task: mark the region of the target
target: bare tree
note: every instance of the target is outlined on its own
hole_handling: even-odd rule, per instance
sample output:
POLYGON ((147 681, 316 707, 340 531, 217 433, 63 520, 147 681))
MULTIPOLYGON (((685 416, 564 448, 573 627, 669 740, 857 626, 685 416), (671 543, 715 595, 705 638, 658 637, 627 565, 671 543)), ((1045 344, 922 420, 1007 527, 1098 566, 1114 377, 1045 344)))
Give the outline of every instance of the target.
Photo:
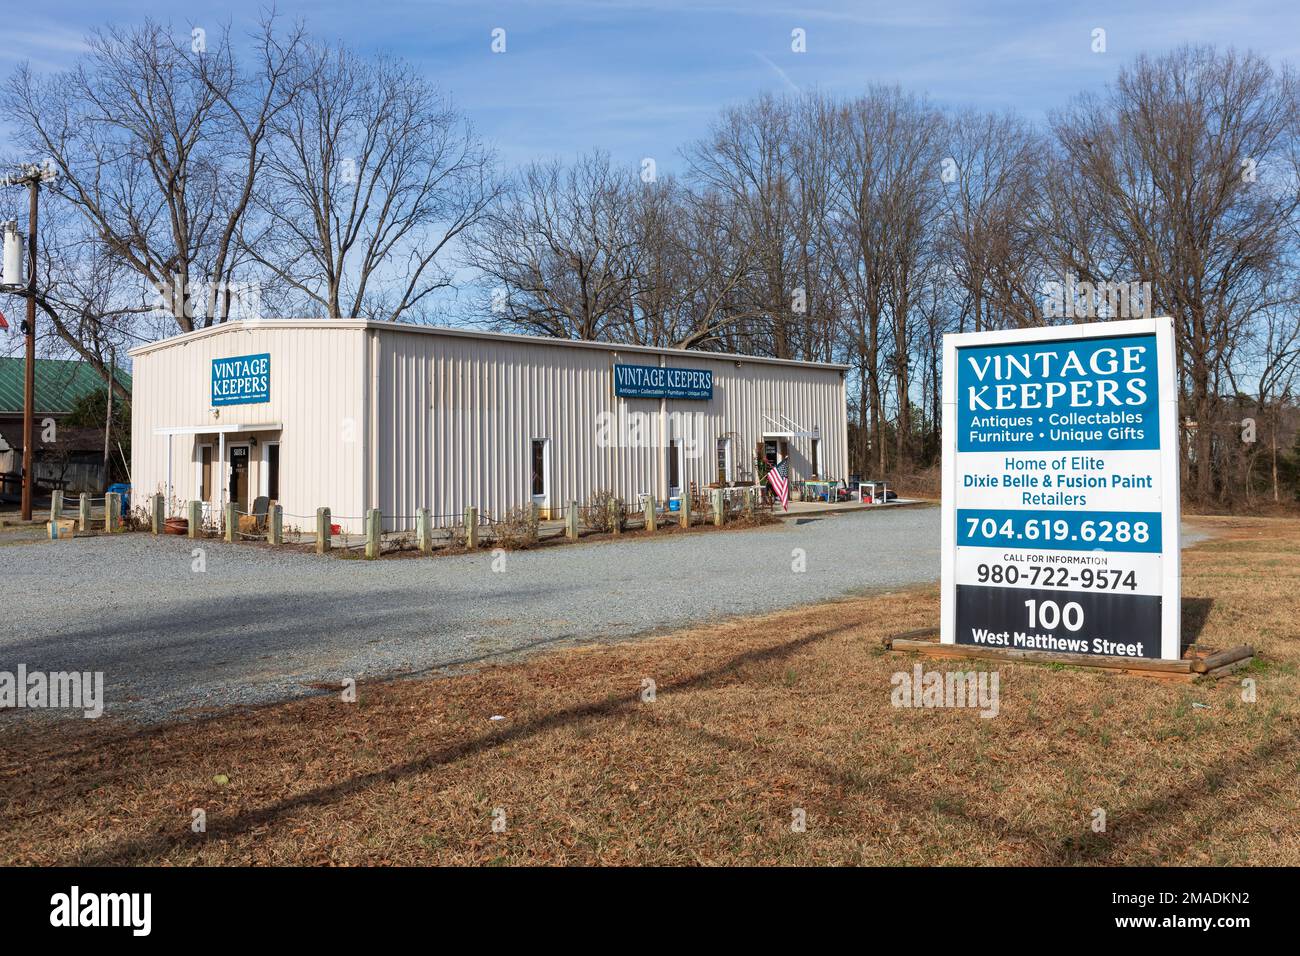
POLYGON ((752 261, 750 275, 731 294, 734 310, 751 318, 742 324, 733 324, 727 333, 733 348, 787 359, 822 353, 829 338, 808 315, 824 310, 831 297, 828 236, 821 227, 828 209, 832 168, 826 145, 835 113, 831 102, 822 96, 782 97, 764 96, 724 111, 707 138, 687 150, 692 180, 735 218, 731 230, 752 261))
POLYGON ((870 435, 870 448, 860 445, 858 466, 864 473, 874 465, 882 474, 888 468, 885 400, 890 379, 894 383, 896 454, 901 461, 909 455, 911 391, 910 321, 928 265, 941 178, 941 116, 931 105, 894 87, 877 87, 843 106, 835 142, 835 191, 829 228, 844 236, 843 250, 833 258, 836 274, 843 288, 850 355, 858 374, 860 435, 870 435))
POLYGON ((495 326, 560 338, 615 341, 626 331, 637 251, 629 181, 632 176, 613 169, 608 155, 599 152, 582 156, 570 167, 557 160, 530 164, 518 172, 502 200, 469 231, 468 262, 478 269, 489 292, 491 321, 495 326))
POLYGON ((1042 314, 1035 304, 1037 285, 1033 278, 1037 255, 1034 239, 1042 169, 1039 160, 1043 147, 1041 136, 1019 117, 966 110, 951 118, 948 125, 942 178, 944 182, 942 227, 937 239, 945 261, 966 295, 960 328, 978 330, 1039 323, 1042 314))
POLYGON ((85 60, 70 72, 41 78, 23 63, 6 82, 2 113, 17 128, 21 149, 49 159, 61 174, 53 188, 56 196, 76 206, 105 247, 165 297, 181 332, 223 320, 221 286, 230 280, 239 228, 250 204, 272 120, 293 96, 288 81, 301 41, 300 29, 281 37, 268 17, 253 41, 258 68, 246 73, 237 66, 228 30, 211 37, 148 21, 134 28, 107 27, 90 35, 85 60), (191 300, 199 280, 209 285, 201 306, 191 300))
POLYGON ((341 45, 304 48, 291 75, 295 95, 271 119, 271 145, 257 191, 258 227, 244 246, 250 257, 330 318, 359 316, 395 320, 419 309, 427 296, 451 285, 452 273, 446 263, 449 246, 483 215, 500 191, 493 181, 492 154, 452 102, 406 63, 392 59, 365 60, 341 45))
POLYGON ((1154 309, 1176 318, 1184 414, 1191 420, 1186 465, 1194 495, 1208 501, 1216 495, 1215 438, 1224 375, 1252 322, 1290 292, 1281 280, 1288 236, 1300 202, 1294 186, 1270 181, 1294 155, 1296 142, 1295 85, 1289 70, 1277 71, 1257 55, 1185 47, 1161 58, 1140 57, 1104 96, 1084 96, 1052 121, 1065 160, 1057 172, 1065 175, 1080 217, 1056 221, 1057 248, 1068 265, 1128 274, 1152 283, 1154 309))

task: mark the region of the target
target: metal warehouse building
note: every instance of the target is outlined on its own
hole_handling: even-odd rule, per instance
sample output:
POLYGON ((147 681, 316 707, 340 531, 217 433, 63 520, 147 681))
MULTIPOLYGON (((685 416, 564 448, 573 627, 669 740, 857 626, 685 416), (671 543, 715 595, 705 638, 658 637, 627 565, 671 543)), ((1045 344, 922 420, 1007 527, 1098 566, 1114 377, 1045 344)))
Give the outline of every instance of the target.
POLYGON ((287 524, 327 506, 347 530, 359 530, 366 509, 380 508, 387 528, 406 526, 419 507, 446 521, 473 505, 489 517, 532 502, 547 514, 606 490, 633 504, 646 494, 662 501, 714 483, 753 483, 759 454, 771 462, 788 459, 792 479, 846 475, 847 465, 845 367, 714 353, 573 341, 369 321, 275 320, 224 324, 133 349, 132 486, 137 499, 162 491, 170 513, 183 513, 185 500, 200 500, 216 515, 227 500, 248 512, 259 495, 283 506, 287 524))

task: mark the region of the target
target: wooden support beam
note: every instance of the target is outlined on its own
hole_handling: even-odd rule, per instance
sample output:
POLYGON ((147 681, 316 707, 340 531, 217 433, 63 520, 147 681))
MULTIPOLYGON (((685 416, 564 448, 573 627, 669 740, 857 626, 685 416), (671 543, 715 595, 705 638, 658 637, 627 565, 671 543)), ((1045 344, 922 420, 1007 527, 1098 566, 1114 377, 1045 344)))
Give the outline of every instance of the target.
POLYGON ((1117 672, 1134 673, 1161 678, 1191 680, 1195 676, 1190 659, 1174 661, 1129 657, 1074 654, 1004 648, 981 647, 968 645, 942 644, 931 641, 894 637, 890 645, 894 651, 914 651, 936 659, 955 659, 972 658, 1046 664, 1062 664, 1117 672))
POLYGON ((331 510, 327 508, 317 508, 316 554, 325 554, 331 547, 331 510))

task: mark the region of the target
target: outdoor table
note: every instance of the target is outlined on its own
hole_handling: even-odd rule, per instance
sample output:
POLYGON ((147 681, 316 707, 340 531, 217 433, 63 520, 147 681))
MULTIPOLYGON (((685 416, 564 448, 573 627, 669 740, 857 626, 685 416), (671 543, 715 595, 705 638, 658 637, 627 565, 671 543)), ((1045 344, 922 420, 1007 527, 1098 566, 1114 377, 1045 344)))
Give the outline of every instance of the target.
POLYGON ((870 494, 872 504, 882 504, 886 503, 887 493, 887 483, 883 481, 878 482, 872 481, 860 482, 858 487, 860 503, 865 503, 865 495, 870 494), (879 494, 876 492, 879 488, 879 494))
POLYGON ((825 480, 806 480, 803 484, 805 497, 806 499, 809 488, 813 489, 813 497, 821 498, 831 504, 831 494, 838 483, 825 480))

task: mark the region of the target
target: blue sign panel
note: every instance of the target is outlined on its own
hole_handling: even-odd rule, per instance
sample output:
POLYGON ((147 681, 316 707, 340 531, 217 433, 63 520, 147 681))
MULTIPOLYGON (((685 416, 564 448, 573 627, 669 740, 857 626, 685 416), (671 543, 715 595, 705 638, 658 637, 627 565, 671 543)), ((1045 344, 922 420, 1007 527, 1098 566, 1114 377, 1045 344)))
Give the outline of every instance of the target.
POLYGON ((218 406, 264 403, 270 401, 269 376, 269 352, 260 354, 213 359, 211 371, 211 405, 218 406))
POLYGON ((1152 450, 1160 448, 1158 390, 1155 334, 1056 341, 1033 341, 1016 344, 958 348, 957 452, 1050 452, 1084 450, 1152 450))
POLYGON ((1161 512, 1070 510, 1051 510, 957 509, 957 546, 1008 548, 1031 548, 1064 551, 1090 551, 1160 553, 1162 539, 1161 512))
POLYGON ((615 394, 622 397, 641 398, 664 398, 702 400, 711 400, 713 392, 713 372, 709 370, 637 365, 615 364, 614 369, 615 394))

